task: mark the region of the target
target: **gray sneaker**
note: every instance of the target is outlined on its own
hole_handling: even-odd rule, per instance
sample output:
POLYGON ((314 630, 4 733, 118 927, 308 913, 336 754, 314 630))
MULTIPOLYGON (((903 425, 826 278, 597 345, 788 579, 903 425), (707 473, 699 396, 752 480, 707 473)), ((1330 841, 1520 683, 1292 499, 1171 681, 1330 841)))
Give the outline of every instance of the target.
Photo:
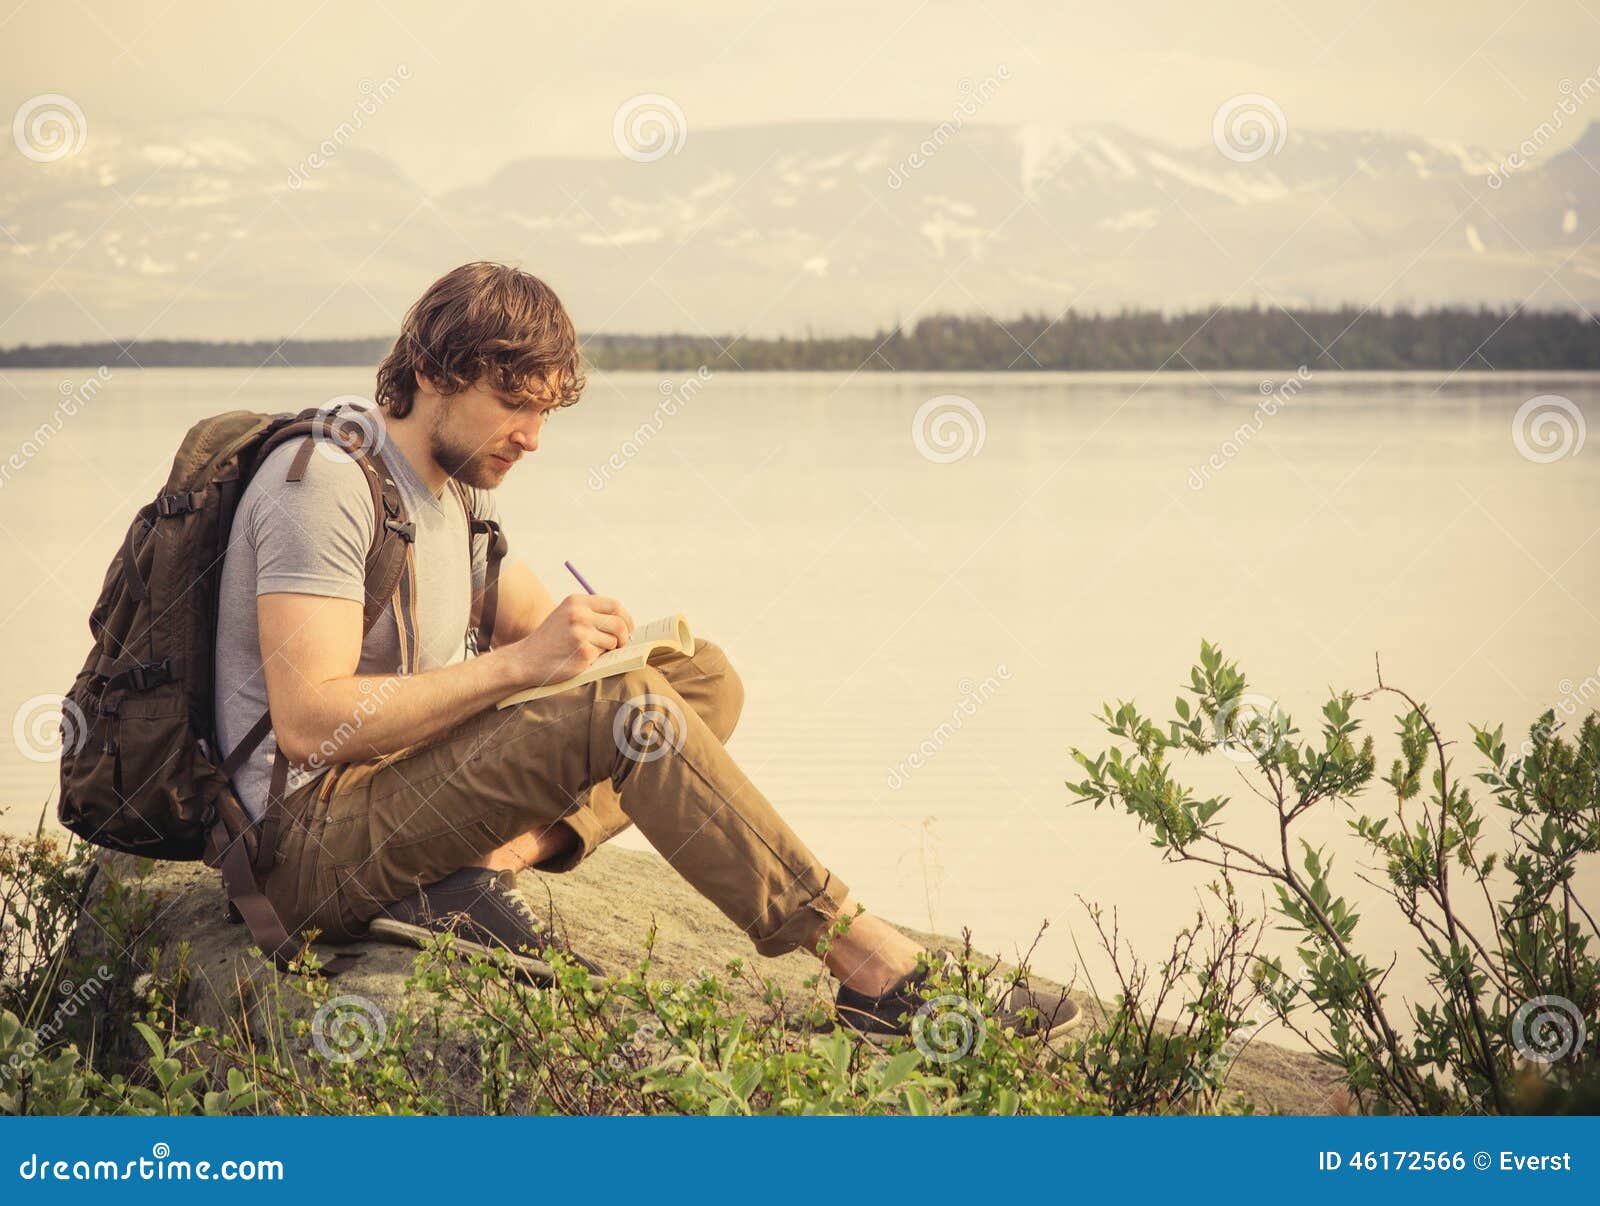
POLYGON ((539 984, 553 983, 554 969, 538 955, 547 947, 558 948, 595 976, 606 974, 598 964, 571 951, 550 929, 541 927, 531 905, 517 887, 515 872, 466 866, 439 881, 385 906, 369 925, 370 938, 420 947, 439 933, 454 933, 456 949, 467 952, 510 951, 520 969, 539 984))
MULTIPOLYGON (((898 1037, 915 1036, 919 1023, 937 1032, 941 1026, 954 1026, 957 1030, 983 1026, 983 1018, 976 1006, 955 995, 929 997, 926 984, 930 968, 921 965, 875 998, 840 984, 836 995, 835 1011, 843 1026, 878 1046, 898 1037)), ((1080 1028, 1088 1019, 1083 1009, 1065 994, 1031 987, 1019 978, 994 985, 995 1020, 1002 1027, 1052 1043, 1080 1028)), ((949 956, 941 953, 931 956, 953 975, 957 970, 949 956)))

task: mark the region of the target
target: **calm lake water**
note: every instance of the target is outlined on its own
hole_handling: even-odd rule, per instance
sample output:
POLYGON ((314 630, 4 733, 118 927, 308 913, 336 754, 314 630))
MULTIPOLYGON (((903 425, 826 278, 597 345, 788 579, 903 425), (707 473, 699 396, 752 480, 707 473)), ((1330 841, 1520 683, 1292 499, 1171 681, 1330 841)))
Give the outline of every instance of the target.
MULTIPOLYGON (((1600 445, 1550 459, 1539 440, 1560 433, 1517 411, 1540 394, 1567 400, 1537 407, 1557 423, 1600 416, 1600 376, 1320 374, 1268 398, 1289 375, 722 374, 703 382, 656 374, 596 374, 583 402, 548 423, 540 450, 499 491, 514 548, 559 597, 573 588, 560 564, 568 557, 642 621, 677 610, 730 653, 749 695, 731 751, 818 852, 875 911, 1011 952, 1050 919, 1035 965, 1061 977, 1081 965, 1105 996, 1113 990, 1080 897, 1117 910, 1124 940, 1156 959, 1193 912, 1205 877, 1163 862, 1125 816, 1069 805, 1070 747, 1101 748, 1100 701, 1133 697, 1165 718, 1204 636, 1241 662, 1253 686, 1311 727, 1328 688, 1370 688, 1378 653, 1388 680, 1431 702, 1463 769, 1476 769, 1468 722, 1503 722, 1520 737, 1541 710, 1600 691, 1600 445)), ((118 370, 73 417, 52 418, 90 371, 6 371, 0 379, 0 452, 19 450, 42 423, 60 429, 0 487, 2 721, 37 696, 65 691, 87 648, 86 614, 132 511, 155 494, 182 433, 195 418, 227 409, 291 410, 370 390, 371 372, 352 370, 118 370)), ((1401 933, 1398 917, 1352 876, 1363 859, 1332 813, 1307 825, 1306 837, 1328 842, 1363 916, 1357 939, 1383 964, 1401 933)), ((25 724, 0 744, 0 795, 8 831, 29 829, 54 788, 54 764, 25 757, 25 724)), ((1239 841, 1267 839, 1265 808, 1220 762, 1194 770, 1197 788, 1230 790, 1239 841)), ((1364 710, 1388 765, 1395 708, 1379 703, 1364 710)), ((1402 962, 1397 988, 1419 983, 1402 962)))

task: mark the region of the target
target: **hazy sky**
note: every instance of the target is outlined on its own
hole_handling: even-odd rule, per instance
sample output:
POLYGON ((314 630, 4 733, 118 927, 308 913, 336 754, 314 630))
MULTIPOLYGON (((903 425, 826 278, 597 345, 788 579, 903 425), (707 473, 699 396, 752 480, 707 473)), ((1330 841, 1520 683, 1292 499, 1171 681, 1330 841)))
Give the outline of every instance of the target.
MULTIPOLYGON (((1190 0, 1120 0, 1112 4, 979 2, 762 4, 749 3, 517 5, 461 0, 446 4, 386 0, 220 4, 215 1, 0 0, 0 68, 6 113, 37 92, 67 93, 95 119, 173 119, 196 113, 272 114, 308 136, 323 134, 349 115, 362 79, 380 80, 404 63, 412 77, 363 137, 367 146, 394 156, 415 178, 445 187, 481 179, 509 159, 533 153, 613 155, 612 118, 620 102, 645 91, 673 97, 693 129, 797 119, 888 118, 937 121, 951 114, 962 78, 981 79, 1004 64, 1012 76, 980 116, 984 121, 1109 121, 1177 143, 1203 144, 1219 102, 1241 92, 1261 92, 1277 100, 1292 128, 1378 128, 1506 147, 1551 115, 1563 80, 1580 81, 1600 69, 1600 0, 1443 0, 1325 3, 1267 0, 1203 6, 1190 0)), ((1562 131, 1561 143, 1577 136, 1582 120, 1562 131)))

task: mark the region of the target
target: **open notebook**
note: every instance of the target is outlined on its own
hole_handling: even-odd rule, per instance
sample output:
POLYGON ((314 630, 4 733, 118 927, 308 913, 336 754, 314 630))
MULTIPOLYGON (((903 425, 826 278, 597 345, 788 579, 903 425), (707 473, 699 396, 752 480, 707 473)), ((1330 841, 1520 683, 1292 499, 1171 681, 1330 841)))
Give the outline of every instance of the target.
POLYGON ((687 655, 694 652, 694 640, 688 622, 682 614, 675 614, 635 628, 627 644, 602 654, 582 673, 562 681, 520 691, 500 701, 496 707, 503 708, 557 694, 581 685, 643 667, 655 653, 663 649, 675 650, 687 655))

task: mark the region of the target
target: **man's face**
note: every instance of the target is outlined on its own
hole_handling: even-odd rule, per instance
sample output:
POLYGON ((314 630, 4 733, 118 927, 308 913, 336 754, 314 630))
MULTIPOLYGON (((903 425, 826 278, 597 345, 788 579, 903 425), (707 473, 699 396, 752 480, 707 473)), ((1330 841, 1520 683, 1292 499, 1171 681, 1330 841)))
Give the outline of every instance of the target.
POLYGON ((470 387, 450 396, 429 398, 435 409, 429 433, 431 454, 438 465, 462 484, 486 489, 495 489, 522 455, 537 450, 540 431, 547 414, 555 407, 553 391, 547 391, 538 399, 507 394, 492 388, 481 378, 470 387))

